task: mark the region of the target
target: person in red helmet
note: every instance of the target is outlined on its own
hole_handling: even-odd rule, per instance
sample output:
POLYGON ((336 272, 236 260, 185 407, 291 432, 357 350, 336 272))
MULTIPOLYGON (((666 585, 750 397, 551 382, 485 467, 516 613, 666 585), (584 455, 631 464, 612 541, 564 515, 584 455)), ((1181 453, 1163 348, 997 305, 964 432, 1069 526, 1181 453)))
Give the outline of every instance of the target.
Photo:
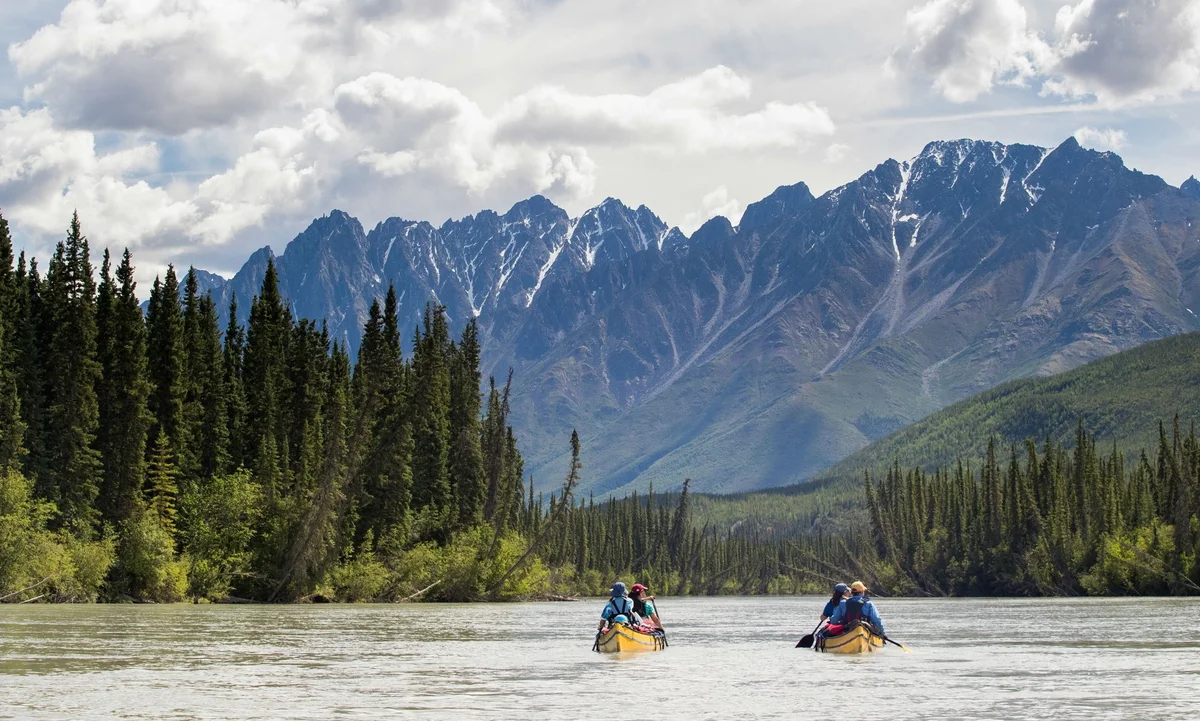
POLYGON ((629 597, 633 602, 634 606, 634 613, 639 617, 648 621, 660 630, 664 629, 662 625, 653 602, 655 596, 646 594, 649 590, 647 586, 638 583, 633 585, 630 590, 629 597))

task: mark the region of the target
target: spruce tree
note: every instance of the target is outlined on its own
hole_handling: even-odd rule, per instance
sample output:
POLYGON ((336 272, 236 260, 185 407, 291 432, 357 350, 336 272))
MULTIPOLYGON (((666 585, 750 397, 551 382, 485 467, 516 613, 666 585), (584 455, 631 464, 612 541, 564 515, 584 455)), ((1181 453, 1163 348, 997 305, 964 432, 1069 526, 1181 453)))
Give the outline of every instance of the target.
POLYGON ((451 389, 449 418, 451 431, 451 447, 449 459, 449 470, 451 485, 458 502, 458 526, 465 527, 477 523, 482 517, 487 491, 484 481, 484 467, 481 443, 480 349, 476 319, 472 318, 468 323, 451 359, 450 376, 451 389))
POLYGON ((173 266, 169 266, 165 278, 162 282, 156 278, 150 297, 147 316, 148 334, 148 372, 152 387, 149 408, 155 419, 155 434, 164 433, 178 458, 187 458, 188 429, 184 413, 184 406, 188 388, 184 364, 186 356, 183 315, 179 299, 179 285, 173 266))
POLYGON ((46 313, 52 320, 46 369, 48 398, 47 439, 52 439, 53 452, 48 455, 47 478, 43 486, 58 507, 62 524, 85 536, 94 531, 97 514, 95 506, 102 474, 100 458, 94 446, 99 419, 96 389, 101 370, 96 359, 95 288, 87 240, 82 234, 79 218, 74 214, 66 240, 58 244, 46 280, 46 313))
POLYGON ((178 485, 179 471, 176 458, 166 433, 160 430, 157 434, 150 457, 147 470, 147 493, 149 497, 148 511, 155 516, 164 529, 174 538, 176 530, 175 526, 177 501, 179 490, 178 485))
POLYGON ((14 375, 18 392, 21 417, 25 425, 23 473, 35 481, 35 485, 44 498, 48 492, 44 484, 48 481, 46 445, 47 401, 45 383, 46 360, 49 350, 46 343, 49 330, 42 299, 43 283, 39 273, 36 259, 30 259, 27 268, 25 254, 21 253, 17 268, 13 343, 11 347, 14 375))
POLYGON ((287 390, 287 347, 292 325, 292 317, 280 294, 278 277, 273 260, 269 260, 259 295, 252 302, 243 363, 243 372, 246 407, 244 427, 246 432, 245 462, 264 489, 268 503, 276 503, 277 494, 283 487, 290 464, 288 456, 288 437, 282 406, 287 390))
POLYGON ((181 306, 182 315, 181 346, 182 359, 181 363, 183 395, 181 420, 184 429, 180 436, 189 441, 178 448, 180 474, 185 484, 194 482, 201 473, 198 443, 205 415, 204 394, 210 381, 207 370, 210 359, 202 351, 203 341, 200 327, 201 321, 201 298, 199 294, 197 274, 193 265, 184 276, 181 306))
POLYGON ((244 425, 247 410, 243 378, 243 357, 245 346, 245 331, 237 320, 238 308, 236 293, 231 298, 228 315, 228 323, 224 338, 223 361, 226 400, 225 411, 228 442, 229 465, 234 469, 247 466, 246 442, 247 432, 244 425))
POLYGON ((303 518, 293 538, 273 595, 277 597, 286 588, 290 587, 292 596, 305 594, 323 579, 336 562, 340 551, 347 544, 341 531, 347 501, 343 484, 347 471, 347 444, 350 391, 350 372, 348 356, 335 341, 330 354, 323 392, 320 435, 324 446, 320 449, 317 482, 303 518))
POLYGON ((985 462, 982 471, 982 498, 984 517, 984 542, 986 550, 990 551, 997 548, 1004 534, 1003 499, 1001 488, 1001 482, 995 448, 995 438, 989 440, 985 462))
POLYGON ((301 319, 293 329, 287 349, 287 393, 283 411, 288 434, 288 456, 290 460, 291 492, 299 498, 307 498, 316 485, 319 462, 322 452, 322 408, 327 392, 327 379, 329 356, 329 340, 327 332, 308 319, 301 319))
POLYGON ((363 414, 368 433, 366 462, 360 492, 361 516, 357 538, 361 541, 369 532, 377 540, 386 540, 406 533, 412 493, 412 439, 404 364, 401 354, 395 287, 390 287, 383 308, 376 301, 371 306, 355 374, 359 411, 363 414))
MULTIPOLYGON (((668 541, 668 551, 673 563, 680 564, 686 549, 684 544, 685 536, 689 524, 690 512, 689 492, 690 484, 690 478, 686 478, 683 483, 672 524, 668 541)), ((578 450, 578 437, 573 431, 572 444, 573 465, 577 462, 578 450)))
POLYGON ((451 495, 448 468, 450 433, 449 419, 450 381, 447 358, 449 341, 444 308, 430 304, 426 307, 423 332, 417 341, 413 364, 413 386, 411 392, 413 400, 413 449, 412 456, 413 478, 413 505, 426 510, 435 521, 430 536, 441 543, 447 541, 457 508, 451 495))
POLYGON ((105 283, 112 286, 111 290, 101 293, 101 305, 108 303, 104 328, 100 406, 102 422, 98 442, 104 469, 104 485, 99 508, 105 519, 118 522, 130 517, 138 505, 145 476, 146 438, 153 421, 147 406, 151 388, 148 376, 146 353, 146 329, 136 292, 131 253, 126 249, 116 273, 115 284, 105 275, 105 283))
MULTIPOLYGON (((0 339, 7 347, 11 347, 16 326, 18 286, 18 280, 14 267, 14 261, 13 248, 7 220, 0 213, 0 339)), ((11 358, 6 359, 11 363, 11 358)))
POLYGON ((506 427, 503 438, 503 463, 496 512, 490 523, 501 532, 507 529, 510 523, 517 519, 522 493, 522 479, 524 472, 524 462, 516 446, 516 440, 510 427, 506 427))
POLYGON ((229 397, 225 351, 222 346, 217 309, 210 292, 198 301, 192 364, 193 385, 199 421, 193 433, 199 481, 204 482, 211 477, 231 471, 228 412, 231 404, 229 397))
POLYGON ((482 437, 481 446, 486 487, 483 514, 486 521, 493 522, 502 495, 504 471, 506 464, 505 430, 507 423, 507 410, 506 406, 507 388, 503 396, 497 389, 494 376, 489 381, 490 389, 488 397, 487 411, 482 424, 482 437))
MULTIPOLYGON (((20 402, 15 375, 9 364, 0 362, 0 474, 18 470, 24 455, 24 447, 25 423, 21 420, 20 402)), ((0 333, 0 357, 11 355, 8 351, 10 340, 0 333)))
POLYGON ((7 221, 0 214, 0 473, 18 469, 24 455, 24 439, 26 427, 21 415, 16 366, 18 355, 16 349, 19 307, 18 299, 23 290, 13 267, 13 252, 7 221))

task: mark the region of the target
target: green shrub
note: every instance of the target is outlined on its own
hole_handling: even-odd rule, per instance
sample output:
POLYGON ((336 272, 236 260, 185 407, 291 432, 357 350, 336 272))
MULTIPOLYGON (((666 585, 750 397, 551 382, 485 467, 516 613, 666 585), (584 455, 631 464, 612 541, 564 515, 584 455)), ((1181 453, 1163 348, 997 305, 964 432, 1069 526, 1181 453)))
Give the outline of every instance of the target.
POLYGON ((188 594, 197 599, 217 600, 229 595, 237 576, 246 571, 250 564, 249 545, 255 534, 254 530, 262 512, 261 489, 244 469, 234 473, 216 476, 203 483, 194 484, 180 499, 181 539, 184 551, 190 561, 188 594))
POLYGON ((202 559, 190 559, 190 564, 188 570, 188 587, 187 594, 194 599, 199 600, 215 601, 224 598, 230 594, 231 586, 228 572, 219 566, 216 562, 201 558, 202 559))
POLYGON ((79 601, 95 601, 116 559, 116 541, 110 533, 95 541, 86 541, 64 534, 63 545, 74 571, 69 579, 63 578, 58 589, 59 596, 66 596, 79 601))
POLYGON ((183 600, 188 589, 186 563, 175 558, 173 540, 156 515, 144 512, 131 517, 123 526, 118 554, 118 576, 121 581, 120 588, 133 597, 158 602, 173 602, 183 600))
POLYGON ((55 512, 53 504, 35 499, 32 490, 32 483, 18 472, 10 471, 0 474, 0 597, 28 588, 8 601, 26 600, 38 597, 63 601, 94 601, 114 560, 114 541, 108 536, 94 542, 80 539, 65 532, 55 534, 47 530, 47 523, 55 512))
POLYGON ((548 592, 551 586, 549 571, 536 555, 531 556, 496 589, 492 590, 504 575, 525 553, 528 547, 526 542, 518 533, 510 532, 496 539, 491 526, 479 525, 458 533, 449 545, 439 546, 431 542, 419 543, 406 551, 389 555, 384 559, 390 572, 396 598, 406 597, 437 583, 421 600, 452 601, 511 600, 548 592))
POLYGON ((336 599, 340 601, 356 602, 377 600, 391 580, 387 567, 377 560, 368 545, 350 561, 334 570, 332 574, 332 582, 336 599))

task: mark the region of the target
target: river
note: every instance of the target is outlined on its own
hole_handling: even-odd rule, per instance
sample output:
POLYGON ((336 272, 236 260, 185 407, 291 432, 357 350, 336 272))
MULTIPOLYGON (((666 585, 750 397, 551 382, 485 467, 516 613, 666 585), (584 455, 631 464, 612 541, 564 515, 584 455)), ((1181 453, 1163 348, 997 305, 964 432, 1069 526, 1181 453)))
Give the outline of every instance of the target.
POLYGON ((128 605, 0 606, 0 718, 37 719, 357 719, 745 719, 794 718, 907 719, 1200 719, 1200 599, 1128 599, 982 600, 875 599, 891 637, 910 646, 911 655, 893 647, 861 658, 828 655, 792 648, 814 626, 823 598, 662 598, 659 606, 672 645, 660 653, 605 657, 589 650, 602 600, 568 603, 448 605, 136 606, 128 605))

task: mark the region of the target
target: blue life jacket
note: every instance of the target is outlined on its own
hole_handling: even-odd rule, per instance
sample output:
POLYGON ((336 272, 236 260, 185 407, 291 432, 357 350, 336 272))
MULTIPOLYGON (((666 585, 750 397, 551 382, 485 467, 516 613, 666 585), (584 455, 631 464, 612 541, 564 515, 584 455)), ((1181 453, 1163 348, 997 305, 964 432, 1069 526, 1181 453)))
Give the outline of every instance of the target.
POLYGON ((609 619, 619 615, 632 616, 634 610, 632 601, 627 597, 620 597, 616 598, 611 598, 605 608, 601 618, 609 619), (611 616, 609 612, 610 608, 612 611, 611 616))
POLYGON ((862 620, 863 607, 867 601, 866 595, 856 595, 846 600, 846 606, 842 623, 846 625, 862 620))

